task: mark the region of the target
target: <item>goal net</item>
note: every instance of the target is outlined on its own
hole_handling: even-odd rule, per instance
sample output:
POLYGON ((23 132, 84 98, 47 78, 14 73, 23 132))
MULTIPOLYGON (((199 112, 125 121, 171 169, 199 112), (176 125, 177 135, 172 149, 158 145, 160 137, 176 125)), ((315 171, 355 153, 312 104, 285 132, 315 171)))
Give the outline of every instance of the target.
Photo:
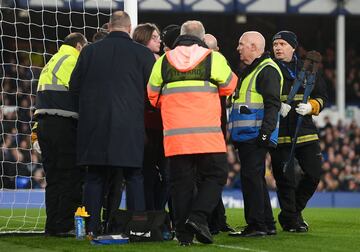
POLYGON ((45 213, 44 189, 46 185, 46 180, 41 161, 41 157, 32 147, 30 139, 31 128, 34 122, 33 115, 35 108, 35 99, 38 79, 43 66, 60 47, 65 36, 72 32, 79 32, 85 35, 89 41, 102 25, 108 21, 110 14, 113 10, 123 9, 123 1, 107 0, 94 0, 90 1, 68 0, 0 0, 0 58, 1 95, 0 100, 1 104, 0 115, 0 142, 1 146, 0 167, 0 233, 27 233, 40 232, 44 231, 45 213))

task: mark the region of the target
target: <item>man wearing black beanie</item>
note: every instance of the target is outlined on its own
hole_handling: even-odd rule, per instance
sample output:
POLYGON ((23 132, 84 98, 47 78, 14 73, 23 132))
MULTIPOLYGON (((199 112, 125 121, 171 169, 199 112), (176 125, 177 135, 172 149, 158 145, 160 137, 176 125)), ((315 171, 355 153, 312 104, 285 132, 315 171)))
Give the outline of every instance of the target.
POLYGON ((308 224, 302 219, 302 212, 308 201, 312 196, 316 189, 320 179, 321 167, 321 153, 317 131, 316 127, 312 120, 312 115, 318 115, 323 108, 327 99, 326 85, 322 77, 317 74, 315 83, 309 99, 307 103, 301 103, 304 92, 304 87, 299 87, 293 101, 286 103, 288 95, 293 87, 294 81, 301 69, 303 64, 296 56, 295 51, 298 44, 296 35, 290 31, 280 31, 274 35, 272 40, 273 44, 274 60, 280 68, 284 77, 284 81, 281 98, 280 120, 278 144, 277 148, 271 152, 272 166, 273 172, 276 182, 278 199, 280 203, 281 212, 278 217, 279 222, 284 231, 293 232, 308 232, 308 224), (295 171, 294 167, 289 167, 284 174, 282 167, 288 159, 291 151, 292 138, 295 132, 298 117, 298 113, 303 116, 303 122, 301 126, 296 144, 295 156, 303 172, 297 185, 295 171))
POLYGON ((273 36, 272 40, 273 42, 278 39, 281 39, 286 41, 292 48, 296 49, 297 45, 298 47, 297 37, 293 32, 289 31, 280 31, 273 36))
POLYGON ((178 25, 173 24, 166 26, 163 30, 161 34, 161 39, 163 42, 164 46, 164 50, 165 52, 173 49, 174 48, 173 46, 175 41, 180 34, 180 26, 178 25))

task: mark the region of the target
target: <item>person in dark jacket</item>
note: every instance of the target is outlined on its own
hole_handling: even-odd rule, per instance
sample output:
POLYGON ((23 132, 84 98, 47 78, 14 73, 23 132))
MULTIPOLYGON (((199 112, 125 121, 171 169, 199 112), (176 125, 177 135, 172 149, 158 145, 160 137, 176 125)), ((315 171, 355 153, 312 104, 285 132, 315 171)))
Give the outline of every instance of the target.
POLYGON ((180 26, 175 24, 170 24, 163 29, 161 33, 161 39, 163 43, 164 49, 163 49, 165 53, 170 50, 174 49, 174 43, 179 35, 180 35, 180 26))
POLYGON ((130 18, 126 12, 116 11, 111 15, 109 25, 109 35, 102 40, 88 46, 81 54, 70 81, 70 91, 78 98, 79 112, 77 160, 77 164, 88 167, 84 190, 84 204, 90 215, 87 227, 87 232, 97 236, 100 228, 100 213, 102 202, 104 184, 109 173, 114 172, 123 172, 126 183, 127 193, 127 209, 132 210, 145 210, 143 186, 143 179, 141 171, 143 159, 145 131, 144 126, 144 92, 155 58, 149 49, 133 41, 129 35, 131 28, 130 18))
POLYGON ((321 171, 321 153, 317 128, 314 124, 312 119, 312 115, 317 115, 323 109, 327 99, 326 85, 321 76, 317 74, 315 84, 307 103, 301 103, 304 92, 304 88, 300 87, 296 94, 294 101, 289 104, 285 103, 290 91, 293 87, 294 80, 301 69, 303 64, 296 56, 295 51, 297 44, 297 37, 293 32, 287 31, 281 31, 273 36, 273 48, 275 59, 283 74, 284 78, 284 84, 281 97, 281 115, 279 131, 278 147, 271 152, 273 173, 276 181, 278 198, 280 203, 281 211, 278 217, 279 222, 284 231, 295 232, 308 232, 308 226, 302 217, 302 211, 315 191, 319 182, 321 171), (298 184, 296 184, 295 173, 294 167, 290 167, 284 174, 282 167, 288 159, 291 151, 291 143, 296 127, 298 115, 302 115, 303 119, 296 145, 295 156, 298 161, 303 173, 298 184))
POLYGON ((278 122, 278 112, 280 108, 280 96, 283 79, 280 69, 270 57, 269 53, 264 53, 265 45, 265 39, 259 32, 252 31, 244 33, 240 38, 238 49, 241 61, 247 65, 243 72, 240 76, 238 86, 233 96, 233 104, 229 119, 229 127, 231 139, 234 145, 238 150, 241 166, 240 176, 244 201, 244 206, 245 218, 247 225, 244 230, 237 232, 230 232, 229 236, 237 236, 248 237, 270 235, 276 234, 275 223, 273 216, 265 179, 265 163, 266 155, 270 148, 276 147, 278 130, 277 126, 278 122))
MULTIPOLYGON (((124 182, 123 172, 117 172, 117 169, 113 169, 108 175, 107 179, 104 185, 103 194, 104 196, 102 206, 103 204, 102 211, 102 217, 103 233, 107 233, 111 232, 109 224, 109 220, 112 215, 118 210, 121 203, 122 196, 124 185, 123 180, 124 182)), ((98 31, 98 32, 94 34, 92 38, 92 42, 94 43, 103 39, 109 34, 108 27, 108 23, 105 23, 98 31)))
MULTIPOLYGON (((144 154, 143 172, 144 182, 144 187, 146 210, 165 210, 167 195, 167 180, 165 172, 166 172, 167 160, 165 159, 163 145, 163 131, 160 111, 152 107, 149 102, 147 96, 146 98, 144 115, 145 117, 145 126, 146 138, 144 154)), ((139 24, 135 29, 133 33, 133 40, 149 48, 153 53, 155 58, 158 58, 161 43, 160 36, 160 31, 156 25, 151 23, 146 23, 142 24, 139 24)))

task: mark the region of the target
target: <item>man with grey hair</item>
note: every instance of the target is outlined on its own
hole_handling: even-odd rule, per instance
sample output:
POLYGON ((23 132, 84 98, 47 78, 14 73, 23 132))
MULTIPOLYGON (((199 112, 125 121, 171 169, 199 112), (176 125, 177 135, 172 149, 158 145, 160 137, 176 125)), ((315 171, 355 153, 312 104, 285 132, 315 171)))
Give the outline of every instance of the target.
POLYGON ((275 224, 265 180, 265 161, 267 152, 272 148, 276 148, 278 135, 278 126, 280 103, 280 95, 282 87, 283 79, 281 71, 277 65, 270 57, 269 53, 265 53, 265 38, 258 32, 255 31, 246 32, 240 37, 239 42, 238 51, 240 55, 240 60, 247 65, 241 76, 241 80, 232 98, 233 105, 229 118, 229 128, 231 139, 235 147, 238 151, 241 164, 241 169, 240 176, 244 201, 244 214, 247 225, 243 231, 230 233, 229 235, 234 236, 251 237, 255 236, 274 235, 276 234, 275 224))
POLYGON ((208 244, 213 242, 212 236, 209 230, 207 219, 220 200, 222 190, 227 178, 227 165, 225 140, 221 128, 221 111, 220 96, 226 96, 232 93, 237 83, 237 76, 231 71, 224 56, 217 52, 208 49, 203 40, 205 32, 203 25, 198 21, 188 21, 182 25, 181 34, 174 43, 174 49, 167 52, 156 61, 152 71, 147 90, 151 104, 161 109, 162 118, 164 129, 164 144, 165 156, 169 158, 170 169, 170 188, 173 205, 176 236, 181 246, 188 246, 192 244, 194 235, 199 242, 208 244))
POLYGON ((202 40, 204 39, 205 34, 205 30, 203 25, 200 21, 194 20, 190 20, 186 22, 181 26, 180 36, 181 35, 185 35, 194 36, 202 40))

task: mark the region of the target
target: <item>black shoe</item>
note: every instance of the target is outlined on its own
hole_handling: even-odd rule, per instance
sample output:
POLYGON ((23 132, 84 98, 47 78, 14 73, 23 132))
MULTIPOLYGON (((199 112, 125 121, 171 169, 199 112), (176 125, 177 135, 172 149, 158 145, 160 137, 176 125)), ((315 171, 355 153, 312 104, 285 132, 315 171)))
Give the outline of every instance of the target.
POLYGON ((44 236, 47 237, 55 237, 56 236, 56 232, 51 231, 47 231, 47 229, 44 233, 44 236))
POLYGON ((308 224, 303 218, 301 212, 298 219, 298 221, 299 225, 304 228, 309 229, 309 225, 308 224))
POLYGON ((207 226, 199 223, 197 223, 188 219, 187 221, 186 219, 185 225, 187 229, 195 234, 196 239, 200 242, 205 244, 209 244, 213 243, 213 240, 210 232, 207 226))
POLYGON ((250 226, 246 226, 244 230, 235 232, 229 232, 229 234, 227 235, 234 237, 259 237, 267 235, 267 232, 263 230, 257 230, 254 228, 250 226))
POLYGON ((188 241, 179 241, 179 246, 186 247, 191 246, 193 243, 194 242, 188 241))
POLYGON ((302 221, 304 222, 299 223, 300 227, 307 230, 308 232, 309 227, 308 223, 306 221, 302 221))
POLYGON ((275 221, 271 221, 271 222, 266 223, 267 233, 267 235, 276 235, 277 233, 276 227, 275 223, 276 223, 275 221))
POLYGON ((277 233, 277 231, 275 227, 270 227, 272 228, 268 228, 267 231, 267 235, 271 235, 269 236, 273 235, 276 235, 277 233))
POLYGON ((220 231, 223 232, 235 232, 237 231, 233 228, 227 223, 225 223, 225 225, 220 228, 220 231))
POLYGON ((295 225, 285 225, 282 227, 284 231, 288 232, 299 233, 308 232, 308 228, 305 227, 300 225, 301 224, 297 224, 295 225))
POLYGON ((220 233, 221 232, 217 229, 210 229, 211 236, 212 235, 216 235, 220 233))

